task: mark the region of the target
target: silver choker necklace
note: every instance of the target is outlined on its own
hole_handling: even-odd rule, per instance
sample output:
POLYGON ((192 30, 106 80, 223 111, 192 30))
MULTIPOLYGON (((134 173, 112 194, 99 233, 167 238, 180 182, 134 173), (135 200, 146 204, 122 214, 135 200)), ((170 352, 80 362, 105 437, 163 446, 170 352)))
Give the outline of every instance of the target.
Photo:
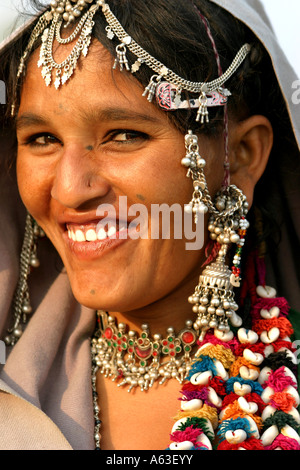
POLYGON ((182 383, 188 375, 191 367, 191 353, 199 335, 194 328, 191 320, 186 321, 186 327, 176 335, 172 327, 168 328, 165 337, 159 334, 153 335, 153 339, 150 338, 148 325, 144 324, 140 335, 134 331, 127 331, 127 326, 123 323, 116 324, 115 319, 103 311, 98 311, 96 329, 91 341, 92 369, 92 386, 95 428, 94 432, 95 444, 95 450, 100 450, 100 433, 101 421, 99 416, 100 412, 96 383, 98 371, 117 383, 118 387, 129 385, 128 392, 138 388, 142 391, 149 390, 155 383, 162 384, 171 379, 175 379, 182 383))
POLYGON ((115 324, 115 319, 102 311, 97 311, 97 318, 98 327, 92 340, 92 352, 93 358, 100 372, 114 381, 118 382, 118 386, 129 386, 128 392, 137 387, 142 391, 149 390, 157 380, 160 385, 171 378, 176 378, 181 384, 189 372, 192 349, 199 336, 193 327, 193 322, 188 320, 185 327, 176 335, 172 327, 168 328, 165 337, 156 333, 151 340, 148 325, 144 324, 140 336, 134 331, 128 331, 124 323, 115 324))

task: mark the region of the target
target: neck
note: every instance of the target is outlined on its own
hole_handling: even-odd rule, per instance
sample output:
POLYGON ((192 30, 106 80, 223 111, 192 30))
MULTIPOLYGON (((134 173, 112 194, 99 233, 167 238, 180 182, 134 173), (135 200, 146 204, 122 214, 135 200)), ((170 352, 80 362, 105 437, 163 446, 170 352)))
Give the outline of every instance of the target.
POLYGON ((192 307, 187 300, 193 291, 198 281, 199 273, 191 275, 183 284, 178 286, 164 297, 144 307, 127 312, 108 312, 111 316, 115 317, 117 323, 121 322, 126 324, 130 330, 141 332, 141 325, 148 324, 151 335, 156 334, 161 334, 164 338, 167 328, 173 327, 176 333, 183 329, 187 320, 195 321, 195 315, 192 311, 192 307))

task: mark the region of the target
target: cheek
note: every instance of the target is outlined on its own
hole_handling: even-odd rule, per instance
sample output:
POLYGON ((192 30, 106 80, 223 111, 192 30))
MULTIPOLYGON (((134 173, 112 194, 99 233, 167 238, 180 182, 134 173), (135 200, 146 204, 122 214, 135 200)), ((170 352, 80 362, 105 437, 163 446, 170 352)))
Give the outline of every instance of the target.
POLYGON ((22 150, 18 152, 17 161, 17 179, 20 196, 25 206, 31 214, 37 221, 41 220, 48 211, 48 206, 50 195, 50 174, 49 169, 44 169, 37 165, 26 154, 26 152, 22 150))
MULTIPOLYGON (((168 143, 163 142, 162 145, 151 148, 151 153, 143 156, 141 163, 137 163, 135 167, 131 169, 123 180, 127 182, 131 181, 131 191, 139 201, 148 204, 159 204, 166 203, 170 205, 176 203, 183 204, 189 202, 192 194, 192 184, 190 178, 186 178, 186 169, 180 164, 185 152, 182 135, 179 139, 177 136, 174 140, 168 139, 168 143)), ((127 172, 124 168, 122 173, 127 172)))

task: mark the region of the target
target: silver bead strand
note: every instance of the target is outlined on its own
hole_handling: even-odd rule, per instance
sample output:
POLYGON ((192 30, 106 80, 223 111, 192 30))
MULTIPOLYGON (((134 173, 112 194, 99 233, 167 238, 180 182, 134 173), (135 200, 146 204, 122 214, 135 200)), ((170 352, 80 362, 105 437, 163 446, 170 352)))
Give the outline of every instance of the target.
POLYGON ((39 261, 36 255, 37 245, 36 245, 38 237, 44 235, 44 233, 35 222, 30 214, 27 214, 26 220, 24 240, 23 243, 20 258, 20 269, 19 278, 13 301, 13 314, 14 322, 12 327, 8 331, 9 334, 5 337, 5 343, 10 346, 14 346, 23 333, 21 323, 25 324, 27 320, 27 316, 32 313, 32 309, 30 301, 28 282, 28 277, 32 268, 35 268, 39 266, 39 261))
POLYGON ((94 434, 95 450, 101 450, 100 445, 101 436, 100 432, 101 424, 100 415, 100 411, 98 399, 98 395, 96 386, 97 378, 97 373, 99 370, 99 366, 98 366, 96 357, 97 353, 96 344, 97 340, 95 335, 91 340, 91 349, 92 369, 91 373, 92 389, 93 408, 94 416, 94 434))

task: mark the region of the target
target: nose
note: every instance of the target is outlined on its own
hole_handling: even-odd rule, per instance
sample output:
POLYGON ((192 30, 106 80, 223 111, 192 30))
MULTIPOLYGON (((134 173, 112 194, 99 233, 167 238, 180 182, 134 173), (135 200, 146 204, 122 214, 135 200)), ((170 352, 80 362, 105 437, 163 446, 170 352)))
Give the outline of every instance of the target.
POLYGON ((74 145, 65 146, 62 154, 56 165, 53 183, 51 193, 52 198, 62 205, 66 207, 75 209, 84 208, 107 195, 110 190, 110 185, 101 172, 100 161, 96 159, 95 153, 84 149, 81 145, 73 144, 74 145))

